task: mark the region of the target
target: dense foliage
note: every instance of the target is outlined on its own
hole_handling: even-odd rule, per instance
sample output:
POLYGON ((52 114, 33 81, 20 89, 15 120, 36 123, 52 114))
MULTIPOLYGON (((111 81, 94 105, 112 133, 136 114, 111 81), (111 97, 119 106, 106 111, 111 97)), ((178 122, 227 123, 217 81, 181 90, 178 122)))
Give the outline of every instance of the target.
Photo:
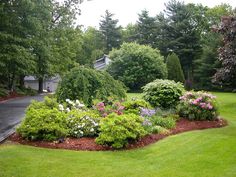
POLYGON ((109 55, 112 60, 111 64, 108 68, 108 72, 116 79, 121 81, 128 87, 132 90, 137 90, 146 84, 158 78, 167 78, 167 73, 166 66, 163 59, 158 50, 152 48, 148 46, 141 45, 134 43, 123 43, 120 49, 114 49, 109 55))
POLYGON ((217 118, 218 114, 218 109, 216 103, 215 96, 214 96, 211 94, 204 92, 187 92, 181 97, 179 98, 181 99, 180 104, 179 104, 177 109, 180 116, 192 120, 213 120, 217 118))
MULTIPOLYGON (((50 140, 48 141, 56 140, 60 138, 64 138, 68 134, 68 130, 66 126, 66 120, 65 118, 66 116, 64 112, 62 112, 55 108, 51 109, 46 106, 39 105, 37 106, 41 108, 31 108, 27 110, 25 119, 23 121, 20 126, 17 130, 17 132, 21 134, 22 137, 31 140, 50 140)), ((34 106, 35 107, 37 103, 35 101, 34 106)))
POLYGON ((168 79, 170 80, 174 80, 176 82, 180 82, 184 83, 185 81, 183 71, 178 57, 175 53, 171 53, 173 54, 168 55, 166 60, 168 75, 168 79))
POLYGON ((179 101, 179 97, 183 95, 184 89, 183 84, 179 83, 180 82, 176 83, 175 81, 165 80, 161 80, 159 79, 149 83, 143 87, 143 91, 144 95, 143 98, 147 101, 153 106, 155 107, 168 108, 173 108, 177 105, 179 101))
POLYGON ((142 125, 143 120, 140 116, 133 114, 118 115, 116 114, 111 114, 106 118, 102 119, 100 125, 101 126, 100 131, 101 131, 98 137, 97 139, 96 137, 96 142, 99 144, 112 146, 114 148, 121 148, 125 146, 132 140, 137 140, 143 136, 147 133, 144 129, 142 125))
POLYGON ((236 17, 223 17, 221 23, 219 27, 214 29, 218 32, 223 35, 223 47, 219 47, 219 60, 221 64, 221 68, 217 70, 213 80, 216 84, 221 85, 225 85, 234 88, 236 87, 236 38, 236 17))
POLYGON ((125 96, 125 91, 123 87, 119 82, 115 80, 110 76, 106 73, 101 72, 91 69, 82 67, 78 67, 73 69, 69 72, 69 73, 65 75, 60 84, 58 88, 56 93, 57 97, 60 102, 65 100, 68 99, 75 100, 77 99, 83 101, 86 105, 91 106, 92 106, 93 99, 100 98, 109 97, 107 96, 112 96, 120 98, 124 98, 126 95, 125 96))

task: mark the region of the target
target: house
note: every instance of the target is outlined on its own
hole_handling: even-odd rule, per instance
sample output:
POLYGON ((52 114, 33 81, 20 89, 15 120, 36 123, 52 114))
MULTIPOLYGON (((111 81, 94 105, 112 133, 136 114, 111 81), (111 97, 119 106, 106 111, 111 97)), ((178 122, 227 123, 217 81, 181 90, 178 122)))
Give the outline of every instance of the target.
POLYGON ((111 61, 108 57, 107 55, 104 55, 102 58, 98 59, 94 62, 94 69, 99 70, 103 70, 108 66, 111 61))
MULTIPOLYGON (((55 92, 55 91, 57 88, 58 84, 61 79, 59 75, 57 75, 55 76, 44 80, 43 85, 43 90, 47 90, 49 87, 50 91, 55 92)), ((26 76, 24 79, 25 87, 28 88, 28 87, 33 89, 38 90, 39 85, 38 83, 38 79, 36 77, 32 76, 26 76)))
MULTIPOLYGON (((51 90, 49 91, 55 92, 55 91, 57 88, 58 84, 61 79, 62 78, 58 75, 55 76, 44 80, 43 85, 43 90, 47 90, 48 87, 51 90)), ((102 58, 98 59, 94 62, 94 69, 99 70, 103 70, 107 67, 111 60, 109 59, 107 55, 104 55, 102 58)), ((30 88, 37 90, 38 90, 39 85, 38 83, 38 79, 34 76, 26 76, 24 79, 25 87, 30 88)))

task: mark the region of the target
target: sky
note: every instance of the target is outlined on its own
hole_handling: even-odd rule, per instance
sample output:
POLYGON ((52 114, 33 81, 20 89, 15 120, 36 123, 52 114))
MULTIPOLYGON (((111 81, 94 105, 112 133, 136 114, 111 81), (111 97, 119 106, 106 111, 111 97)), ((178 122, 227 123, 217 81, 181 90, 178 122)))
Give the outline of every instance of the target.
MULTIPOLYGON (((130 23, 134 23, 137 21, 138 17, 138 13, 145 9, 148 10, 150 15, 153 16, 164 10, 165 6, 164 7, 164 3, 166 3, 170 0, 88 0, 90 1, 85 0, 84 1, 80 6, 81 11, 81 15, 78 17, 77 24, 82 25, 86 28, 86 27, 90 26, 99 27, 99 22, 101 18, 101 16, 105 14, 105 10, 109 10, 111 13, 115 14, 114 18, 119 20, 119 25, 124 26, 125 26, 130 23)), ((225 3, 229 4, 233 7, 236 7, 236 0, 184 0, 185 3, 193 3, 197 4, 200 3, 206 6, 212 7, 216 5, 220 5, 221 3, 225 3)))

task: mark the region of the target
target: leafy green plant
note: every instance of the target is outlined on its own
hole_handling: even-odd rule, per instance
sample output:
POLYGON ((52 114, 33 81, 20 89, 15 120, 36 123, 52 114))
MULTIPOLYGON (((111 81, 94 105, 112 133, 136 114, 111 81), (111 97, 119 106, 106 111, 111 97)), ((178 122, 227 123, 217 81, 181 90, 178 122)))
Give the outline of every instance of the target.
POLYGON ((107 70, 114 78, 119 80, 123 82, 129 89, 134 90, 140 90, 141 87, 157 78, 167 78, 167 73, 166 64, 164 63, 164 59, 160 54, 159 50, 151 48, 150 46, 140 45, 136 43, 123 43, 119 49, 114 49, 108 54, 112 60, 111 64, 109 65, 107 70))
POLYGON ((3 97, 8 95, 8 91, 6 89, 2 88, 0 88, 0 97, 3 97))
POLYGON ((33 100, 29 106, 28 106, 27 110, 36 109, 51 109, 58 108, 59 104, 55 98, 46 97, 45 96, 44 101, 40 102, 40 101, 33 100))
POLYGON ((150 83, 149 83, 143 87, 143 91, 144 95, 143 98, 147 101, 154 107, 159 107, 167 109, 168 108, 175 108, 179 101, 179 97, 184 93, 184 87, 182 83, 168 80, 164 80, 158 79, 154 81, 150 83))
POLYGON ((132 140, 136 140, 143 136, 147 134, 142 125, 143 119, 139 116, 134 114, 130 114, 118 115, 113 113, 108 116, 107 117, 102 119, 100 123, 100 132, 98 138, 96 138, 96 143, 103 145, 106 145, 111 146, 114 148, 121 148, 125 146, 132 140))
POLYGON ((123 103, 121 104, 123 104, 125 108, 125 112, 130 112, 138 114, 140 113, 140 108, 151 108, 151 105, 149 103, 142 99, 131 99, 133 100, 126 101, 123 103))
POLYGON ((182 117, 187 118, 191 120, 213 120, 217 118, 218 114, 218 109, 216 99, 216 97, 206 92, 187 92, 180 98, 181 100, 177 108, 177 110, 178 114, 182 117))
POLYGON ((113 96, 118 98, 122 98, 126 96, 125 91, 121 84, 106 73, 97 71, 93 69, 81 67, 77 67, 73 69, 70 72, 64 76, 56 92, 56 95, 59 102, 62 102, 67 99, 75 100, 77 99, 83 101, 84 104, 91 107, 94 99, 104 98, 109 96, 113 96))
POLYGON ((152 121, 153 125, 160 126, 167 129, 171 129, 175 127, 176 123, 176 120, 171 116, 163 118, 163 117, 162 117, 155 116, 151 117, 151 123, 152 121))
POLYGON ((99 122, 100 122, 101 117, 97 114, 96 113, 91 111, 87 111, 73 110, 74 111, 70 111, 67 115, 67 120, 66 118, 68 128, 69 130, 69 135, 75 137, 92 137, 98 135, 99 122))
POLYGON ((52 141, 67 136, 68 132, 68 130, 66 126, 66 114, 54 108, 53 109, 43 108, 38 108, 36 109, 31 107, 31 108, 27 110, 25 119, 23 121, 17 130, 18 133, 24 138, 31 140, 45 140, 52 141))

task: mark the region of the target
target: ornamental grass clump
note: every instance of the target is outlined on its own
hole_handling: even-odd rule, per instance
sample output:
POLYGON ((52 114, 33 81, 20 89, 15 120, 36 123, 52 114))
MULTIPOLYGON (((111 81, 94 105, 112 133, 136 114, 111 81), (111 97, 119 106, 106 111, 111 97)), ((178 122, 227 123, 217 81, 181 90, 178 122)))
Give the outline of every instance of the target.
POLYGON ((181 99, 180 103, 177 108, 177 110, 178 114, 182 117, 187 118, 191 120, 213 120, 217 118, 218 116, 218 110, 217 106, 216 97, 213 95, 209 93, 205 92, 188 92, 179 98, 181 99))

